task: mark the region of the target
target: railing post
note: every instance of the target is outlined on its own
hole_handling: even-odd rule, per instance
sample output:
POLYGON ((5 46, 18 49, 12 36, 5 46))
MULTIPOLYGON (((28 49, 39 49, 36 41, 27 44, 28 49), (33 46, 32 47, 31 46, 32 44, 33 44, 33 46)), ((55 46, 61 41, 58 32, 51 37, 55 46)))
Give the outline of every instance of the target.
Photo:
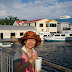
POLYGON ((2 72, 2 47, 1 49, 1 72, 2 72))

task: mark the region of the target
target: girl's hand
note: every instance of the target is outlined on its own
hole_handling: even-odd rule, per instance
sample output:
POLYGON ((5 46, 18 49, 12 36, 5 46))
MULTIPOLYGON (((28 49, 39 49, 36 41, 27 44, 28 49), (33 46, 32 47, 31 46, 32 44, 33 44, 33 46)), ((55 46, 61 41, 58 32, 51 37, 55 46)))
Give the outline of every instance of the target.
POLYGON ((38 71, 35 69, 35 72, 41 72, 39 71, 41 70, 38 71))
POLYGON ((29 60, 30 63, 34 62, 37 58, 38 60, 38 56, 39 55, 36 54, 32 55, 32 56, 29 60))
MULTIPOLYGON (((37 72, 36 68, 35 71, 36 72, 37 72)), ((40 72, 40 71, 41 70, 37 71, 40 72)), ((41 68, 42 70, 42 65, 41 68)))

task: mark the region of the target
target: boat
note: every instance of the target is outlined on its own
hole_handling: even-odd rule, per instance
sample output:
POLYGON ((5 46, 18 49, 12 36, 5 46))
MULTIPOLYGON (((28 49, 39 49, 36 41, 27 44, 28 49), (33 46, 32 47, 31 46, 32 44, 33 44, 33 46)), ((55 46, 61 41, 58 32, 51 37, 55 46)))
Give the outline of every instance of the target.
POLYGON ((8 43, 4 44, 0 43, 0 46, 3 47, 11 47, 13 43, 8 43))
POLYGON ((60 16, 60 19, 67 19, 71 17, 68 15, 64 15, 66 16, 60 16))
POLYGON ((45 41, 72 41, 72 33, 63 33, 65 34, 61 33, 63 34, 59 33, 56 33, 48 37, 45 37, 45 41))
POLYGON ((52 34, 49 32, 40 32, 39 35, 42 41, 43 40, 45 39, 43 38, 50 36, 52 34))

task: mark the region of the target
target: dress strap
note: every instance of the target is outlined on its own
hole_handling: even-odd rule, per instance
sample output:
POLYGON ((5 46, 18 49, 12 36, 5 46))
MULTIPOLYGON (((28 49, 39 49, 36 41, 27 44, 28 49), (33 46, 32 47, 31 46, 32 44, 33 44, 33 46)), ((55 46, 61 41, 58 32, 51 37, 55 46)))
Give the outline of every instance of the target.
MULTIPOLYGON (((21 51, 25 54, 29 61, 30 58, 27 53, 23 50, 21 48, 21 51)), ((34 63, 31 63, 31 64, 34 70, 34 63)))

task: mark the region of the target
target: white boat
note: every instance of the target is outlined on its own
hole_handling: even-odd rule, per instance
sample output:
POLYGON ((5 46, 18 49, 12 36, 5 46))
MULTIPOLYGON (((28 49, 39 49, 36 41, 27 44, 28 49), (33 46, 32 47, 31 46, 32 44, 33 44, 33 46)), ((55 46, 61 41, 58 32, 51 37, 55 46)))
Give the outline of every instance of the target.
POLYGON ((54 34, 48 37, 45 37, 45 40, 48 41, 72 41, 72 33, 63 34, 57 33, 55 34, 54 34))
POLYGON ((42 41, 43 40, 45 39, 43 38, 50 36, 52 34, 48 32, 40 32, 39 35, 42 41))
POLYGON ((66 16, 60 16, 60 19, 67 19, 71 17, 68 15, 64 15, 66 16))
POLYGON ((1 42, 0 45, 2 47, 11 47, 13 43, 8 43, 3 45, 1 42))

